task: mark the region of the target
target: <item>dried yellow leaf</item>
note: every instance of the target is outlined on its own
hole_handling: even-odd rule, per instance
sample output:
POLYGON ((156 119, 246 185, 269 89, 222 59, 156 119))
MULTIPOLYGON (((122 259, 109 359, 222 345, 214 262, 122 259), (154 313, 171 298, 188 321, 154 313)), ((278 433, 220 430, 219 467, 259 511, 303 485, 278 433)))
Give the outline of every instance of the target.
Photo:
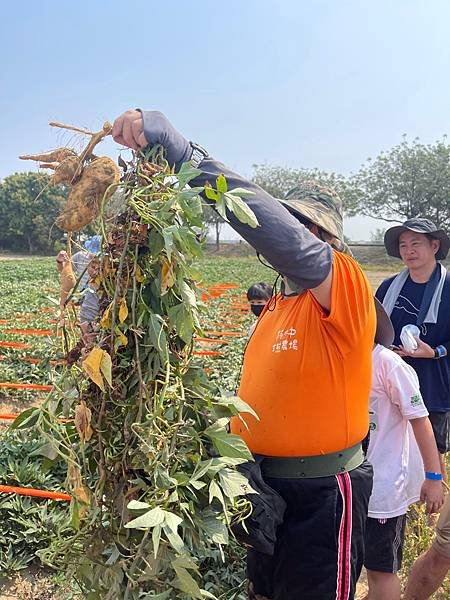
POLYGON ((127 305, 126 300, 127 299, 123 298, 122 299, 119 306, 119 319, 120 323, 123 323, 126 319, 128 315, 128 309, 127 305))
MULTIPOLYGON (((81 485, 73 490, 73 496, 81 503, 89 505, 90 503, 90 493, 89 489, 85 486, 81 485)), ((86 508, 80 510, 80 518, 84 517, 86 513, 86 508)))
POLYGON ((81 400, 79 405, 76 406, 75 411, 74 423, 79 435, 82 442, 88 441, 92 438, 93 431, 91 427, 91 410, 87 406, 84 400, 81 400))
POLYGON ((110 387, 112 387, 112 361, 110 355, 104 350, 102 350, 103 354, 100 365, 100 370, 110 387))
POLYGON ((145 281, 145 277, 142 270, 139 265, 136 265, 135 273, 135 277, 136 279, 139 283, 143 283, 145 281))
POLYGON ((167 259, 163 263, 161 270, 161 296, 165 295, 170 288, 174 285, 175 281, 175 277, 173 272, 171 263, 167 259))
POLYGON ((91 502, 91 495, 90 491, 82 482, 82 478, 80 469, 78 465, 71 462, 68 465, 66 484, 72 495, 75 500, 81 503, 82 506, 79 507, 79 515, 80 519, 84 518, 88 512, 88 508, 91 502))
POLYGON ((111 322, 110 313, 112 305, 112 302, 106 309, 104 312, 100 321, 100 327, 104 329, 109 329, 111 326, 111 322))
POLYGON ((79 466, 75 463, 69 461, 68 465, 66 481, 66 486, 71 490, 75 489, 82 486, 82 482, 81 473, 79 466))
POLYGON ((102 391, 106 391, 105 390, 103 379, 101 373, 101 366, 103 358, 104 352, 101 348, 94 347, 82 363, 83 368, 86 372, 89 377, 102 391))
POLYGON ((124 333, 122 332, 118 329, 116 329, 116 333, 117 337, 120 343, 115 347, 125 346, 128 344, 128 340, 124 333))

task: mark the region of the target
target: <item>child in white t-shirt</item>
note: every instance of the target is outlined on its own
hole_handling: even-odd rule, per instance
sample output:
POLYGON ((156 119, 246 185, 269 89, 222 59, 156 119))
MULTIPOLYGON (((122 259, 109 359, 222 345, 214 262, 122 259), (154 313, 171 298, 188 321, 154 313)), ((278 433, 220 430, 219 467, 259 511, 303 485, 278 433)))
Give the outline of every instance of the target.
POLYGON ((419 500, 426 502, 428 513, 437 512, 443 504, 443 490, 439 456, 427 410, 423 403, 416 373, 401 357, 383 346, 376 344, 373 351, 372 380, 369 409, 370 413, 370 436, 367 458, 373 465, 374 473, 373 489, 369 504, 365 538, 365 566, 367 570, 369 590, 366 600, 400 600, 401 588, 397 572, 401 566, 406 514, 409 505, 419 500))

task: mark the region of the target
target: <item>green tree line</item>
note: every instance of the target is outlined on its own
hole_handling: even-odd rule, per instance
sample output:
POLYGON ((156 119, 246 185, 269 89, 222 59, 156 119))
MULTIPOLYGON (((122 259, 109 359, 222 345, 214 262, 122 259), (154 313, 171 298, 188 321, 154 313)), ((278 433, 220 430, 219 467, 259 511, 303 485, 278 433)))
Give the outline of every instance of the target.
MULTIPOLYGON (((399 145, 381 153, 374 159, 368 159, 357 171, 349 176, 317 169, 291 168, 269 165, 254 165, 253 180, 273 195, 280 198, 290 189, 302 180, 315 179, 336 189, 342 197, 346 216, 365 215, 389 222, 400 222, 415 216, 425 216, 435 221, 438 226, 450 229, 450 145, 445 137, 431 144, 422 144, 418 138, 410 141, 405 137, 399 145)), ((67 197, 67 190, 62 186, 49 187, 49 176, 42 173, 29 172, 10 175, 0 182, 0 250, 35 253, 54 252, 63 233, 53 224, 67 197)), ((217 246, 219 244, 222 221, 215 211, 207 209, 205 219, 213 230, 217 246)))
POLYGON ((59 240, 63 237, 63 232, 53 224, 67 198, 67 190, 62 186, 49 186, 50 177, 44 173, 28 172, 11 174, 0 182, 0 249, 14 252, 39 253, 53 253, 59 240))

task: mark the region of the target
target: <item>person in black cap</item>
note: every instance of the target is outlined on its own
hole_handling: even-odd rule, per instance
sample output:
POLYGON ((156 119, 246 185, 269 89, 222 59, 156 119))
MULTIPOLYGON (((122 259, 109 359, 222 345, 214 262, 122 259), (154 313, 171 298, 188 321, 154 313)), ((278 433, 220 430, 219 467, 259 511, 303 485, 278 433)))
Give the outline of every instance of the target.
POLYGON ((433 222, 424 218, 414 218, 406 221, 401 225, 390 228, 385 233, 384 242, 388 255, 402 259, 405 267, 399 274, 384 281, 377 290, 376 295, 382 302, 393 323, 395 332, 395 351, 407 361, 415 370, 418 376, 421 390, 433 428, 438 448, 441 455, 441 472, 445 473, 443 456, 450 448, 450 276, 444 266, 438 262, 446 257, 450 248, 450 238, 444 230, 437 228, 433 222), (406 337, 404 327, 414 325, 418 327, 419 334, 412 339, 413 347, 405 347, 406 337))

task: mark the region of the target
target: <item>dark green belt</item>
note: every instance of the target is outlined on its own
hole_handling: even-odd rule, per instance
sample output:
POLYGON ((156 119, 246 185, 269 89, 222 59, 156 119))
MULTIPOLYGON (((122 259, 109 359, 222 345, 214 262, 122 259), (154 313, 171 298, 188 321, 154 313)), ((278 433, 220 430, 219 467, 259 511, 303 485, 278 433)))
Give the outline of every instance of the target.
POLYGON ((261 467, 261 472, 265 477, 274 478, 313 478, 330 476, 353 470, 362 464, 364 459, 361 442, 352 447, 338 452, 328 454, 302 457, 273 457, 258 455, 262 458, 261 467))

